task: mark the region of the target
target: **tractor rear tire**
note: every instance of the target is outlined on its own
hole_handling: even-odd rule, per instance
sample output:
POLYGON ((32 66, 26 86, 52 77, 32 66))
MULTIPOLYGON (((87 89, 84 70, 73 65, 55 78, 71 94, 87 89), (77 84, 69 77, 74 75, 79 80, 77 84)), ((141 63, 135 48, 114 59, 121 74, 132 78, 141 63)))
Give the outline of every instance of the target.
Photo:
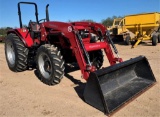
POLYGON ((156 35, 153 35, 152 38, 152 45, 155 46, 157 45, 158 40, 156 35))
POLYGON ((38 50, 37 51, 36 59, 37 69, 37 74, 39 79, 44 83, 48 85, 54 85, 59 84, 64 75, 64 62, 61 55, 60 51, 54 46, 49 44, 45 44, 45 45, 40 46, 38 50))
POLYGON ((7 38, 6 36, 5 45, 5 54, 8 66, 11 71, 17 72, 21 72, 26 70, 27 68, 27 64, 28 52, 29 52, 28 48, 26 48, 24 44, 16 34, 10 33, 12 34, 8 34, 7 38))
POLYGON ((131 45, 131 37, 130 36, 126 36, 125 41, 126 46, 127 45, 131 45))
POLYGON ((93 51, 89 52, 90 60, 93 66, 94 66, 98 69, 100 69, 102 67, 104 59, 104 56, 102 50, 95 50, 97 51, 93 51))

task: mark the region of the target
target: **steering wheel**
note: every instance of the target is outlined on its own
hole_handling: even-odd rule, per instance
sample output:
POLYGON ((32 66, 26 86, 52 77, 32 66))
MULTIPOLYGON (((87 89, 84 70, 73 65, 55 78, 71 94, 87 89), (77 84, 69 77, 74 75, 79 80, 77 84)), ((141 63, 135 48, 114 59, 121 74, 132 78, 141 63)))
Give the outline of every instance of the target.
POLYGON ((43 21, 44 22, 46 22, 46 19, 41 19, 38 21, 39 23, 43 21))
MULTIPOLYGON (((28 26, 29 33, 30 32, 35 31, 33 32, 39 31, 40 27, 40 25, 36 22, 30 20, 28 26)), ((42 19, 42 21, 43 21, 43 20, 42 19)))

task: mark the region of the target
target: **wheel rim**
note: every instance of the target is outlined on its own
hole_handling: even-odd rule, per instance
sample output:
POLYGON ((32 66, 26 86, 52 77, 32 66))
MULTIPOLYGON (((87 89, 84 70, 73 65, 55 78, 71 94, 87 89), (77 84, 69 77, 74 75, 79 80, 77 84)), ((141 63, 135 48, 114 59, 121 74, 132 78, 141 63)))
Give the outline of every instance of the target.
POLYGON ((44 78, 49 79, 51 75, 52 71, 52 67, 50 59, 47 54, 43 53, 39 55, 38 59, 38 63, 39 69, 44 78))
POLYGON ((15 51, 12 43, 10 42, 8 43, 7 44, 6 49, 8 61, 11 65, 14 65, 15 63, 15 51))

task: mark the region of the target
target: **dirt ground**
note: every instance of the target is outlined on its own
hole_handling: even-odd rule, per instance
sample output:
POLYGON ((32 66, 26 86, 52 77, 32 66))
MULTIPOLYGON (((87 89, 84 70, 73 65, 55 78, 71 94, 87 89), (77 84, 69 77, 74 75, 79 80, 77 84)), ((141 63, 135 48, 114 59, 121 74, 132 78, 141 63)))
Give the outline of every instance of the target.
MULTIPOLYGON (((4 50, 4 44, 0 44, 0 117, 39 117, 43 116, 48 117, 105 117, 106 115, 100 111, 85 103, 81 98, 83 93, 84 84, 85 80, 81 78, 81 74, 79 70, 67 73, 60 84, 55 86, 48 86, 42 83, 36 76, 33 70, 31 71, 27 71, 20 73, 15 73, 9 70, 5 59, 4 50)), ((138 97, 122 108, 112 115, 112 117, 160 117, 160 43, 156 46, 151 46, 151 43, 144 43, 139 45, 135 48, 131 50, 131 46, 127 46, 116 44, 119 51, 120 56, 125 60, 141 55, 145 55, 148 59, 152 69, 157 81, 156 85, 155 85, 138 97)), ((103 66, 108 66, 108 62, 106 58, 103 66)))

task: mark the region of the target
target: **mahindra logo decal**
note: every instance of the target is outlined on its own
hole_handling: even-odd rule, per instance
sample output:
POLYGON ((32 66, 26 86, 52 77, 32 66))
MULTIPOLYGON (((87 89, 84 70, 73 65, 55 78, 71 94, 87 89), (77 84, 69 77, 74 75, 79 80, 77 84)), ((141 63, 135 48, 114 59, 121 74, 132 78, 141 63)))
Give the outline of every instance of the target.
POLYGON ((100 47, 100 45, 90 45, 89 48, 95 48, 100 47))
POLYGON ((72 32, 72 27, 70 26, 68 26, 68 32, 72 32))

